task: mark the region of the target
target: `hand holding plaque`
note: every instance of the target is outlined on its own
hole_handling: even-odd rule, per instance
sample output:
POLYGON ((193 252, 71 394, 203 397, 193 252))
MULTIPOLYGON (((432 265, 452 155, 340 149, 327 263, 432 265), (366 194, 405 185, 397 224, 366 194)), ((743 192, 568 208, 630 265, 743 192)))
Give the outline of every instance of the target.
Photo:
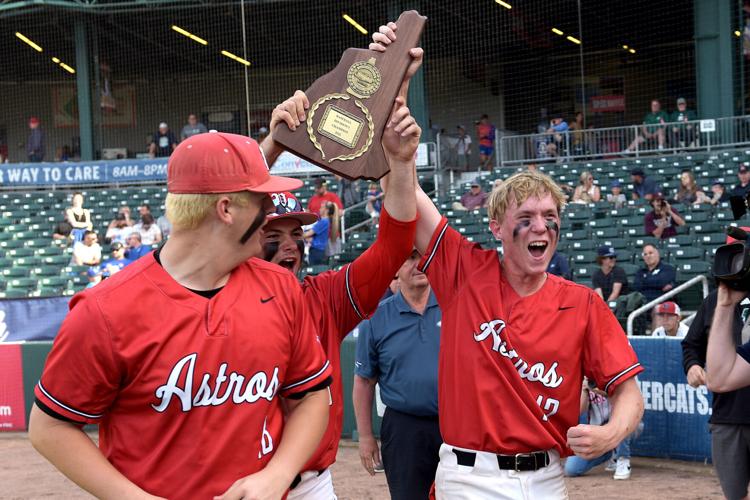
POLYGON ((293 131, 282 122, 273 133, 275 141, 291 152, 319 166, 349 179, 363 178, 376 180, 388 173, 389 167, 381 143, 382 135, 408 67, 411 62, 410 49, 416 46, 426 19, 415 11, 407 11, 398 18, 398 38, 383 52, 360 49, 347 49, 334 70, 315 81, 305 93, 310 103, 305 122, 293 131))

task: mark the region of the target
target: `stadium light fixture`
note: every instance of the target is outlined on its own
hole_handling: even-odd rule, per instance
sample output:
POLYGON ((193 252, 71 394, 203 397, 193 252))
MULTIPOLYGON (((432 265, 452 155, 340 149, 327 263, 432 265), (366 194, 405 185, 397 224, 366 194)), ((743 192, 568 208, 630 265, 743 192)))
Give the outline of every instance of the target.
POLYGON ((244 59, 225 50, 221 50, 221 54, 246 66, 250 66, 251 64, 250 62, 244 59))
POLYGON ((176 25, 172 25, 171 28, 178 33, 204 46, 208 45, 207 41, 199 37, 176 25))
POLYGON ((495 0, 497 4, 510 10, 512 7, 510 4, 502 0, 495 0))
POLYGON ((60 62, 59 65, 66 71, 72 74, 74 74, 76 73, 75 69, 68 65, 62 62, 60 62))
POLYGON ((554 33, 561 36, 564 35, 564 32, 554 27, 550 30, 554 33))
POLYGON ((42 47, 37 44, 21 33, 16 31, 15 36, 31 47, 35 50, 41 53, 43 51, 42 47))
POLYGON ((635 54, 636 52, 636 50, 632 48, 630 48, 629 51, 631 54, 635 54))
POLYGON ((739 37, 741 36, 741 32, 739 30, 735 30, 734 32, 735 36, 739 37))
POLYGON ((627 45, 623 45, 622 47, 624 50, 628 50, 629 48, 629 46, 627 45))
POLYGON ((581 41, 578 39, 572 36, 568 36, 566 37, 570 42, 581 45, 581 41))
POLYGON ((55 57, 52 57, 52 61, 56 64, 59 64, 61 62, 59 58, 55 57))
POLYGON ((356 21, 346 13, 342 14, 343 19, 347 21, 350 24, 356 29, 366 36, 369 35, 368 31, 356 21))

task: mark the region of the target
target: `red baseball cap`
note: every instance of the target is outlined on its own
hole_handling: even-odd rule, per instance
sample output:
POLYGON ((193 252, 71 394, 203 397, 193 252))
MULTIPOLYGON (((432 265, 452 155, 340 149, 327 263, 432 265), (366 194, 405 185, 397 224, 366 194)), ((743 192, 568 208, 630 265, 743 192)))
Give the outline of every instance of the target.
POLYGON ((40 122, 40 120, 36 117, 32 116, 31 118, 30 116, 29 123, 32 124, 39 124, 40 122))
POLYGON ((301 187, 303 183, 297 179, 270 175, 268 166, 259 145, 252 138, 234 134, 214 132, 195 135, 180 143, 168 160, 167 182, 168 192, 178 194, 204 194, 246 191, 265 193, 287 191, 301 187))
POLYGON ((270 195, 275 207, 275 212, 267 214, 266 218, 269 223, 275 220, 284 219, 292 219, 297 221, 302 225, 307 225, 312 224, 319 220, 319 216, 311 212, 304 211, 300 202, 291 192, 282 192, 280 193, 271 193, 270 195))
MULTIPOLYGON (((739 242, 741 243, 741 241, 737 240, 732 237, 728 235, 727 234, 726 240, 726 244, 729 244, 739 242)), ((740 230, 741 229, 750 234, 750 227, 746 226, 740 226, 740 230)))
POLYGON ((680 308, 675 302, 667 301, 668 302, 663 302, 657 305, 655 309, 655 314, 668 314, 680 316, 680 308))

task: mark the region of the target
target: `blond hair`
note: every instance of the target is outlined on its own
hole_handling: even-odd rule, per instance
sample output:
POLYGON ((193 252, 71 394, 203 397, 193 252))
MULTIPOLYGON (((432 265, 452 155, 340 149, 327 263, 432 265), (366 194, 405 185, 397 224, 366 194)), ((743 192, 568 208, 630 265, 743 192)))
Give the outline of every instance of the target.
POLYGON ((175 229, 191 230, 197 228, 208 216, 215 208, 216 204, 221 197, 225 196, 229 198, 231 203, 236 204, 242 207, 246 207, 250 205, 252 198, 252 193, 247 191, 213 194, 180 194, 168 193, 165 201, 166 209, 166 217, 175 229))
POLYGON ((562 211, 565 204, 565 197, 559 186, 547 175, 537 172, 526 171, 512 175, 498 187, 494 189, 490 195, 487 208, 490 219, 501 222, 511 202, 515 200, 516 206, 522 205, 528 198, 533 197, 541 198, 549 194, 557 206, 558 214, 562 211))

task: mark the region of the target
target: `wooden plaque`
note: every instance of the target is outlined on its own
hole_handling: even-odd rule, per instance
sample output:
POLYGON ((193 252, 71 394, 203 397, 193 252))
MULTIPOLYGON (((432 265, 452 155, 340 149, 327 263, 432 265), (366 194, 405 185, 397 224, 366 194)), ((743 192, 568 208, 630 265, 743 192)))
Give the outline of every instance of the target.
POLYGON ((360 178, 376 180, 388 173, 389 167, 381 143, 381 137, 406 71, 411 61, 409 50, 416 47, 424 26, 426 18, 415 11, 408 11, 401 14, 397 22, 397 38, 384 53, 363 49, 347 49, 334 69, 314 82, 306 91, 311 106, 306 113, 306 120, 293 132, 282 122, 273 132, 274 139, 286 149, 296 155, 327 170, 351 180, 360 178))

